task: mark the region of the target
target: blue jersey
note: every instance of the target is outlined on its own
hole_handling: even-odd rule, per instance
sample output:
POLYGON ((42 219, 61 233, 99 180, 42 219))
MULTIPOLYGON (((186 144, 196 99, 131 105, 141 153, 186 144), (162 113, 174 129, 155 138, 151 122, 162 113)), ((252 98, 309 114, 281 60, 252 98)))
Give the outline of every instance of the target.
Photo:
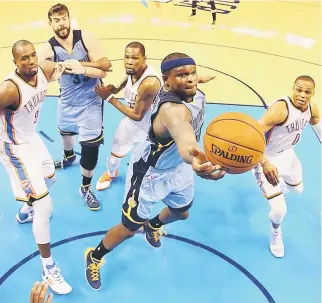
POLYGON ((205 96, 201 91, 197 90, 192 102, 186 102, 182 100, 176 95, 170 91, 166 91, 162 88, 156 98, 153 110, 152 111, 150 128, 146 142, 142 144, 140 149, 142 158, 147 165, 159 169, 168 169, 176 167, 184 161, 179 153, 178 148, 175 142, 172 138, 159 138, 155 136, 153 129, 153 122, 158 112, 161 105, 167 102, 170 102, 185 105, 191 113, 192 118, 191 123, 196 135, 197 141, 199 141, 205 114, 205 105, 206 101, 205 96))
MULTIPOLYGON (((102 103, 102 99, 93 91, 94 87, 99 84, 100 80, 95 78, 90 78, 86 76, 73 74, 66 74, 62 75, 59 81, 60 85, 60 102, 70 105, 75 106, 83 106, 87 105, 91 103, 102 103)), ((88 52, 82 38, 81 30, 73 30, 73 48, 70 54, 53 36, 49 41, 50 44, 54 53, 54 61, 59 62, 64 61, 70 59, 75 59, 79 61, 85 62, 89 62, 88 52)))

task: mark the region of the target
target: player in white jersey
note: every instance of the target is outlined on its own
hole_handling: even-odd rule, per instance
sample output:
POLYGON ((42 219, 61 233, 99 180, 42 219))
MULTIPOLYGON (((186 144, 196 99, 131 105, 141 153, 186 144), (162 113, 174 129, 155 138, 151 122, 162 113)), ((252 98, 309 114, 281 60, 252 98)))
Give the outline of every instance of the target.
POLYGON ((38 65, 38 58, 34 47, 29 41, 21 40, 14 44, 12 52, 17 69, 6 78, 0 85, 0 158, 10 177, 13 191, 16 200, 26 202, 16 217, 17 221, 28 220, 29 213, 33 210, 33 223, 32 227, 35 240, 39 248, 43 269, 42 276, 55 293, 64 294, 69 293, 72 289, 64 280, 51 255, 50 246, 50 236, 49 221, 52 211, 52 203, 48 190, 53 184, 55 180, 55 170, 53 161, 47 149, 36 131, 41 108, 45 97, 49 81, 61 75, 64 70, 63 63, 57 64, 50 62, 44 62, 38 65))
POLYGON ((149 127, 149 121, 152 103, 162 84, 162 79, 152 67, 146 64, 145 47, 139 42, 131 42, 125 47, 124 61, 124 65, 127 75, 121 84, 117 88, 113 85, 103 86, 96 87, 96 91, 98 95, 105 99, 112 94, 116 94, 125 88, 125 97, 126 105, 114 98, 109 98, 109 102, 125 115, 122 119, 115 133, 112 148, 111 154, 107 162, 107 170, 96 183, 96 190, 103 190, 109 187, 111 183, 118 175, 118 171, 122 158, 127 155, 136 144, 145 140, 149 127))
POLYGON ((153 110, 148 136, 135 149, 132 154, 127 177, 122 214, 122 222, 109 230, 102 241, 95 249, 90 248, 85 251, 86 267, 86 280, 92 288, 97 290, 101 287, 100 268, 103 264, 103 256, 111 251, 124 241, 134 236, 136 231, 143 226, 146 234, 146 238, 153 247, 160 247, 160 243, 158 233, 162 225, 187 219, 189 215, 189 209, 192 205, 194 194, 194 171, 201 177, 208 179, 217 180, 225 176, 220 166, 213 166, 207 159, 198 142, 204 120, 205 104, 205 95, 197 89, 198 78, 195 61, 190 57, 181 53, 172 53, 165 57, 161 64, 162 75, 165 84, 158 93, 153 110), (154 218, 149 220, 150 211, 153 205, 161 199, 167 206, 154 218))
POLYGON ((314 80, 308 76, 299 76, 295 81, 293 88, 293 93, 291 97, 284 97, 280 98, 269 107, 264 115, 260 118, 259 122, 263 127, 266 134, 267 145, 263 160, 252 170, 262 191, 269 202, 271 209, 269 215, 271 222, 271 235, 270 250, 275 257, 284 257, 284 247, 281 229, 281 223, 287 211, 287 209, 284 193, 291 190, 297 193, 303 193, 302 169, 301 164, 296 155, 293 147, 301 140, 302 131, 310 123, 321 143, 321 129, 320 114, 316 104, 311 103, 310 101, 314 94, 315 88, 314 80))

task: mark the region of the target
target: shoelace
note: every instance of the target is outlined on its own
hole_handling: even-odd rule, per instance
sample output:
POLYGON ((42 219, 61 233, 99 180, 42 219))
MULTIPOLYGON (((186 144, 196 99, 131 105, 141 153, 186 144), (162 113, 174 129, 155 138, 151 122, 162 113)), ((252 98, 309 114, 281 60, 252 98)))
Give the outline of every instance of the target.
POLYGON ((162 227, 158 229, 153 231, 152 234, 152 236, 155 242, 159 242, 157 241, 165 234, 167 233, 163 230, 163 227, 162 227))
POLYGON ((98 263, 94 262, 92 258, 92 260, 93 264, 92 262, 88 267, 88 268, 90 271, 92 281, 97 281, 99 280, 100 272, 99 274, 99 269, 104 265, 104 261, 102 260, 98 263))
POLYGON ((64 282, 64 280, 63 276, 60 275, 60 269, 55 266, 54 268, 49 270, 48 272, 55 282, 59 283, 60 284, 64 282))
POLYGON ((89 190, 86 190, 85 198, 88 203, 91 204, 97 202, 97 200, 93 193, 88 189, 89 190))

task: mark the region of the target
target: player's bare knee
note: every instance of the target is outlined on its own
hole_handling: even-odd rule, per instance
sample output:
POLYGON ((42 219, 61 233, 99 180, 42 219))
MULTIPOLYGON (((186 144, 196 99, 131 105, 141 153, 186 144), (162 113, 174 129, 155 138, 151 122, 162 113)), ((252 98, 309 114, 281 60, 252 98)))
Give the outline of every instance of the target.
POLYGON ((282 193, 277 196, 270 199, 269 198, 270 207, 271 205, 271 210, 269 214, 269 217, 272 222, 276 224, 280 224, 282 221, 287 212, 287 208, 285 199, 283 194, 282 193))
POLYGON ((171 209, 170 207, 170 210, 173 216, 177 218, 179 220, 186 220, 189 216, 189 210, 182 210, 182 212, 179 208, 178 210, 176 209, 171 209))
POLYGON ((131 230, 128 228, 123 224, 121 224, 122 228, 122 233, 124 236, 124 238, 128 239, 134 236, 136 232, 136 230, 131 230))

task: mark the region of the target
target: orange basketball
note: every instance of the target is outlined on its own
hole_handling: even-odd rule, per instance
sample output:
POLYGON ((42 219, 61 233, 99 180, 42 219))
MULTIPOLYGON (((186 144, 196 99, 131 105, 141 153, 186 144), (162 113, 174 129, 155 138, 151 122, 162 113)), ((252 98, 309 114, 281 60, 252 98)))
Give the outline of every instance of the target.
POLYGON ((206 156, 214 165, 219 164, 226 168, 227 173, 234 174, 239 174, 251 170, 262 159, 266 144, 266 142, 263 130, 256 120, 246 114, 237 112, 230 112, 220 115, 212 120, 208 126, 204 135, 204 148, 206 156))

